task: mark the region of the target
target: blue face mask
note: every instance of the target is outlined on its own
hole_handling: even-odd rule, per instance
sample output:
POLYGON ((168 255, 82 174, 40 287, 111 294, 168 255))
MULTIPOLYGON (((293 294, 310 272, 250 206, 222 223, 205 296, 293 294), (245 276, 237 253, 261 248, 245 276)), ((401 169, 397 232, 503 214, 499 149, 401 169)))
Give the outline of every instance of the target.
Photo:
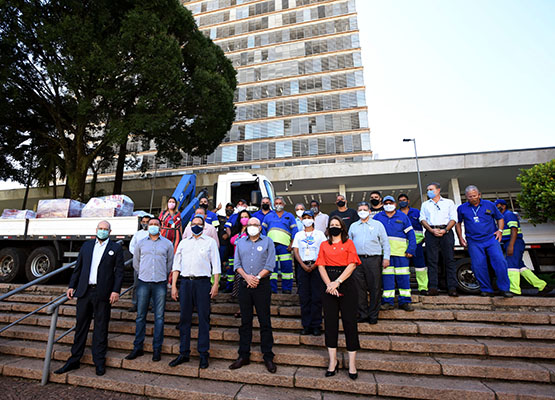
POLYGON ((199 225, 195 225, 191 227, 191 232, 192 230, 193 234, 198 235, 203 232, 203 226, 199 225))
POLYGON ((109 230, 101 229, 97 229, 96 235, 98 239, 103 240, 107 239, 109 235, 109 230))
POLYGON ((159 226, 155 225, 151 225, 153 226, 149 226, 148 229, 149 234, 154 236, 159 234, 160 228, 159 230, 159 226))
POLYGON ((403 201, 399 202, 399 204, 400 208, 404 208, 408 206, 408 201, 403 201))
POLYGON ((436 195, 435 191, 433 190, 428 190, 427 193, 427 195, 429 199, 433 199, 436 195))

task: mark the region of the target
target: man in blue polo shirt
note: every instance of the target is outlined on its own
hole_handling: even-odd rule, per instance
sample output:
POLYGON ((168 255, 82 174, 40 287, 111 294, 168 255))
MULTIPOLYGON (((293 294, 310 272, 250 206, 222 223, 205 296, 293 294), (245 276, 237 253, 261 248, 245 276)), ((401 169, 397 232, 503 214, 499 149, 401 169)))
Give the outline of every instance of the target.
POLYGON ((458 218, 456 229, 460 244, 468 248, 471 260, 472 269, 479 283, 482 296, 493 296, 493 289, 491 285, 488 269, 488 257, 497 278, 497 287, 502 293, 504 297, 514 297, 510 290, 510 284, 508 275, 507 264, 504 258, 500 243, 504 226, 503 216, 492 202, 481 199, 481 194, 475 185, 466 186, 465 193, 467 202, 457 208, 458 218), (466 241, 462 234, 462 223, 464 222, 466 241))

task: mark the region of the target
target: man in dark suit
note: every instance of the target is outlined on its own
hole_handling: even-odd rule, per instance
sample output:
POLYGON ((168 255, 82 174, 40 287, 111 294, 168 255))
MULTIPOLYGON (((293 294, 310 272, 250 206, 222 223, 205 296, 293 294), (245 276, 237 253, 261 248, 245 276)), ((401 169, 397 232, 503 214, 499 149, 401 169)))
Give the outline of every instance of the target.
POLYGON ((85 242, 81 248, 67 291, 67 298, 77 297, 76 324, 74 343, 71 350, 71 356, 63 367, 55 371, 57 375, 79 368, 81 358, 84 352, 91 321, 94 315, 94 326, 92 344, 92 354, 97 376, 104 375, 107 346, 108 326, 110 318, 111 305, 118 301, 123 279, 124 267, 123 249, 118 243, 109 240, 110 225, 106 220, 97 224, 96 239, 85 242))

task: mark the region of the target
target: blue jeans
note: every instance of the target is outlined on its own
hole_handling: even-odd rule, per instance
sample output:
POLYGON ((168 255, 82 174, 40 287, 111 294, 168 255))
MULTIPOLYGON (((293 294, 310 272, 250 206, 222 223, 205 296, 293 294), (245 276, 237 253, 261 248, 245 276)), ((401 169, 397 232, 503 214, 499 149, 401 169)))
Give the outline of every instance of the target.
POLYGON ((144 344, 146 325, 146 316, 148 311, 148 307, 152 298, 155 319, 154 326, 153 347, 154 351, 161 351, 163 341, 164 325, 164 316, 166 299, 167 281, 157 282, 144 282, 138 279, 138 285, 136 289, 137 295, 137 306, 136 329, 134 344, 134 349, 142 349, 144 344))

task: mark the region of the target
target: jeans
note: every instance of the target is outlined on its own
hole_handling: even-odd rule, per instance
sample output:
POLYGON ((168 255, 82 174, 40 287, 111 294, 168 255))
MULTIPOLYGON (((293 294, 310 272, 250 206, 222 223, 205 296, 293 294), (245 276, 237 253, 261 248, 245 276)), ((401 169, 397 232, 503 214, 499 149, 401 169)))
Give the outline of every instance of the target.
POLYGON ((138 285, 136 289, 137 295, 137 306, 136 329, 134 344, 134 349, 142 349, 144 344, 146 325, 146 316, 148 311, 148 307, 152 298, 155 319, 154 326, 153 347, 154 351, 161 351, 163 341, 164 327, 164 316, 166 299, 167 281, 157 282, 145 282, 138 279, 138 285))

